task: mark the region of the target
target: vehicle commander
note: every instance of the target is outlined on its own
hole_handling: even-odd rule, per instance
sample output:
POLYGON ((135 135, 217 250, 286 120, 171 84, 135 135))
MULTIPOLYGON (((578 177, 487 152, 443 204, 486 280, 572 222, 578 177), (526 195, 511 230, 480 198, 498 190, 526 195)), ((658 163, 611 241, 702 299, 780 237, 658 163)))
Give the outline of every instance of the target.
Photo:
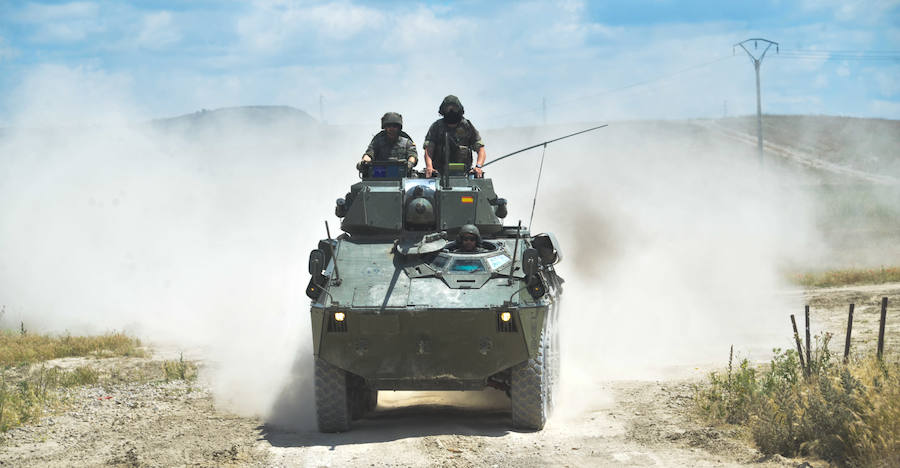
POLYGON ((464 163, 466 171, 472 171, 478 178, 483 176, 482 166, 485 164, 486 154, 480 134, 471 122, 463 117, 464 113, 464 108, 459 99, 453 95, 447 95, 439 107, 439 114, 443 117, 433 123, 426 134, 424 146, 425 172, 426 177, 431 177, 434 171, 440 172, 445 170, 445 163, 464 163), (477 161, 473 167, 472 161, 472 152, 477 152, 477 161))
POLYGON ((402 116, 395 112, 387 112, 381 119, 381 126, 382 130, 373 137, 361 160, 357 165, 357 169, 361 170, 363 166, 373 161, 406 161, 410 170, 417 164, 418 158, 416 147, 411 137, 406 133, 402 131, 402 116))

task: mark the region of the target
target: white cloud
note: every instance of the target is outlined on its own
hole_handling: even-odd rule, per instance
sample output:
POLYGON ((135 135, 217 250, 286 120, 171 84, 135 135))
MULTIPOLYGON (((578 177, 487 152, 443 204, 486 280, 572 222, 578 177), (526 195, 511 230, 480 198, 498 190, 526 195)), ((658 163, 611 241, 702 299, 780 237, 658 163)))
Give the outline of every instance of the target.
POLYGON ((98 4, 89 2, 72 2, 63 4, 53 5, 30 3, 26 4, 15 16, 21 22, 35 26, 34 33, 32 39, 39 42, 70 42, 83 40, 92 34, 104 31, 105 27, 100 16, 100 8, 98 4))
POLYGON ((885 18, 890 11, 900 6, 900 1, 896 0, 804 0, 802 3, 802 8, 808 11, 831 11, 836 20, 846 22, 863 22, 870 23, 877 22, 885 18))
POLYGON ((171 13, 167 11, 162 11, 145 15, 142 19, 141 29, 136 42, 141 46, 151 48, 161 48, 178 42, 182 36, 180 32, 173 23, 171 13))
POLYGON ((6 40, 0 35, 0 64, 7 60, 12 60, 19 56, 20 52, 15 48, 7 44, 6 40))
MULTIPOLYGON (((102 8, 109 27, 102 40, 91 37, 95 72, 116 64, 102 54, 140 54, 142 49, 160 49, 176 44, 193 53, 189 65, 175 49, 168 57, 153 56, 154 66, 137 73, 121 67, 122 75, 132 74, 143 101, 157 117, 236 104, 288 104, 318 114, 319 96, 325 96, 326 119, 334 123, 368 123, 388 109, 401 111, 410 122, 434 120, 436 103, 447 93, 458 94, 467 104, 467 114, 483 128, 540 123, 542 98, 547 98, 548 122, 606 119, 695 117, 721 115, 724 100, 731 115, 754 114, 753 67, 742 53, 724 62, 708 63, 729 56, 735 41, 760 35, 780 42, 783 49, 872 49, 886 33, 862 27, 815 22, 759 32, 735 22, 667 23, 622 27, 595 22, 581 2, 520 2, 473 11, 469 4, 413 5, 362 4, 342 0, 322 2, 257 1, 235 12, 223 10, 215 27, 201 22, 209 15, 141 11, 128 7, 102 8)), ((850 100, 832 99, 839 94, 893 89, 890 74, 861 73, 853 61, 844 70, 827 60, 796 60, 770 52, 762 68, 763 95, 779 92, 785 96, 809 94, 810 83, 824 99, 816 104, 816 112, 844 113, 845 102, 864 107, 866 96, 850 100)), ((767 112, 804 112, 800 103, 765 101, 767 112)), ((73 17, 87 21, 95 11, 89 4, 68 4, 73 17)), ((29 15, 64 22, 56 10, 38 12, 34 7, 29 15)), ((84 65, 84 59, 67 63, 84 65)))
POLYGON ((869 110, 874 117, 896 118, 900 113, 900 102, 876 99, 871 101, 869 106, 869 110))
POLYGON ((305 2, 289 1, 259 1, 254 3, 253 10, 238 21, 237 30, 244 43, 249 45, 254 49, 274 53, 291 46, 307 46, 334 41, 343 42, 353 38, 365 30, 370 34, 362 39, 368 41, 379 38, 389 29, 383 27, 387 15, 379 10, 342 1, 309 6, 305 2))
POLYGON ((22 21, 32 23, 43 23, 51 21, 79 19, 95 17, 99 12, 99 5, 92 2, 69 2, 71 3, 55 4, 27 3, 16 17, 22 21))
POLYGON ((887 70, 873 71, 872 75, 880 93, 884 97, 893 97, 900 94, 900 77, 900 65, 887 70))
POLYGON ((836 73, 838 76, 842 77, 846 77, 850 75, 851 73, 850 67, 848 65, 846 61, 845 61, 837 68, 836 73))

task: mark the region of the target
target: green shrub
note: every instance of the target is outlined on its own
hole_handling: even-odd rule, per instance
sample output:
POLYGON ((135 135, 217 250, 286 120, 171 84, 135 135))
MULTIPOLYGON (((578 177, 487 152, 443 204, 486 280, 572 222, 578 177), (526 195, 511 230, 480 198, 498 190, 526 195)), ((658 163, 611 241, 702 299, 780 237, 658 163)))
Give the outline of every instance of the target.
POLYGON ((695 401, 700 412, 709 422, 745 425, 760 451, 768 455, 777 453, 786 456, 813 455, 843 466, 900 466, 900 363, 878 361, 874 359, 852 361, 846 365, 838 362, 828 349, 830 334, 816 339, 815 351, 809 364, 809 376, 804 378, 796 351, 776 349, 770 364, 757 371, 745 358, 734 372, 730 361, 727 374, 711 373, 707 383, 697 388, 695 401))
POLYGON ((183 359, 183 354, 181 354, 178 361, 164 361, 162 366, 166 381, 176 380, 193 381, 196 377, 197 371, 196 366, 192 363, 183 359))

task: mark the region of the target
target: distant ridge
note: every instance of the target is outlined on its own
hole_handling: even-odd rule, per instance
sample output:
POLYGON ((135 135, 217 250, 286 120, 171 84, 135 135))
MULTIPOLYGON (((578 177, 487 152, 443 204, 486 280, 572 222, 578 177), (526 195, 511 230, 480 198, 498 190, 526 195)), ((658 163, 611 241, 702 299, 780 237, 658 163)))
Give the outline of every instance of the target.
POLYGON ((241 106, 216 109, 212 110, 202 109, 196 112, 175 117, 151 120, 150 124, 161 130, 199 130, 207 128, 213 128, 222 124, 238 121, 255 125, 264 126, 278 125, 283 126, 314 127, 320 124, 317 120, 304 111, 288 106, 241 106))

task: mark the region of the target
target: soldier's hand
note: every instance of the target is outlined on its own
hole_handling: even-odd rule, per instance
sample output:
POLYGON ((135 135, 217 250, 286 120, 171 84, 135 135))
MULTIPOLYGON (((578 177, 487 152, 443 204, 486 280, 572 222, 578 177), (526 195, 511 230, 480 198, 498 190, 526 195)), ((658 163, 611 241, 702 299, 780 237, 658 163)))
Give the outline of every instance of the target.
POLYGON ((425 170, 425 176, 429 178, 432 177, 434 170, 432 167, 426 167, 425 170))
POLYGON ((483 176, 483 169, 476 167, 473 166, 472 168, 472 172, 474 173, 476 178, 482 178, 483 176))
POLYGON ((368 155, 364 155, 362 159, 362 160, 357 163, 356 167, 358 171, 362 171, 370 164, 372 160, 371 159, 368 155))

